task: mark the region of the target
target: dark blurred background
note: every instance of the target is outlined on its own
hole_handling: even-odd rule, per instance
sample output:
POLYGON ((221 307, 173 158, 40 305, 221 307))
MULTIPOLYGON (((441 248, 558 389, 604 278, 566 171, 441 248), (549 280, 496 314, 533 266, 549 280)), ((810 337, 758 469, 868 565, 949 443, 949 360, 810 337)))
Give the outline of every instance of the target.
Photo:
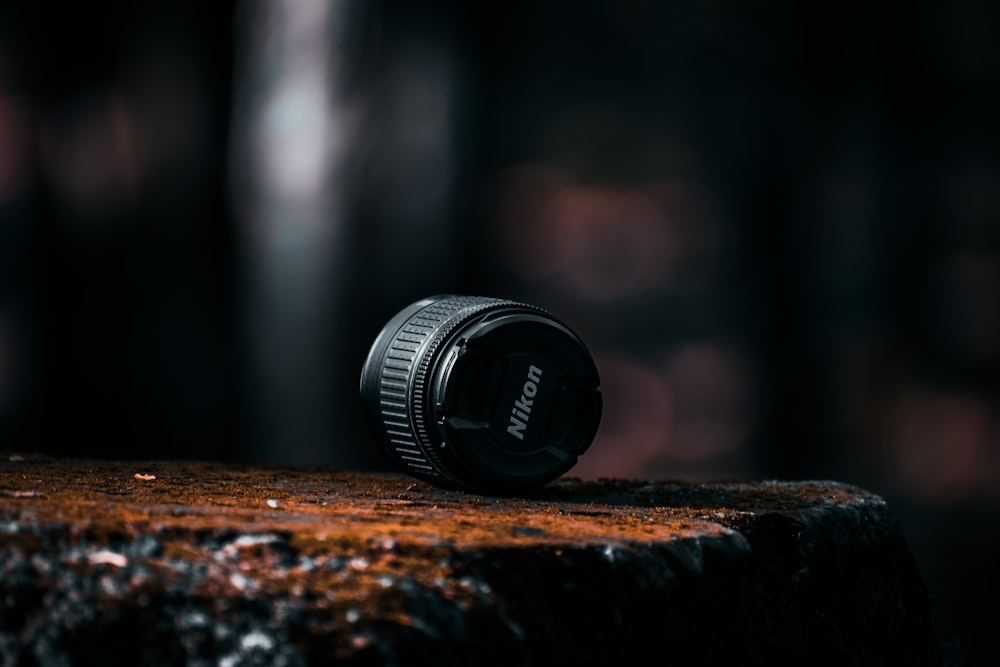
POLYGON ((0 5, 0 448, 82 456, 320 462, 364 470, 385 466, 363 433, 356 395, 358 373, 370 340, 395 310, 425 295, 448 292, 505 296, 544 305, 569 322, 593 348, 602 375, 606 408, 600 435, 575 472, 585 477, 748 478, 834 478, 884 494, 899 515, 944 622, 959 638, 973 664, 992 664, 1000 584, 1000 39, 1000 4, 983 0, 943 2, 826 2, 448 1, 43 2, 0 5))

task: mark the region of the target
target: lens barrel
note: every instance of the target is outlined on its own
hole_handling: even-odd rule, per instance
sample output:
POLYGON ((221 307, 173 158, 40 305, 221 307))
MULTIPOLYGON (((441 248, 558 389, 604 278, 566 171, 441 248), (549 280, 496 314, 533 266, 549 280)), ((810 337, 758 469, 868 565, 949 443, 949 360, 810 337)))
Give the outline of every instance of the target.
POLYGON ((365 362, 361 378, 361 395, 368 425, 379 444, 391 460, 412 476, 445 488, 486 493, 515 493, 540 487, 568 471, 593 441, 601 417, 602 402, 596 365, 580 338, 555 317, 536 306, 493 298, 441 295, 419 301, 401 310, 379 333, 365 362))

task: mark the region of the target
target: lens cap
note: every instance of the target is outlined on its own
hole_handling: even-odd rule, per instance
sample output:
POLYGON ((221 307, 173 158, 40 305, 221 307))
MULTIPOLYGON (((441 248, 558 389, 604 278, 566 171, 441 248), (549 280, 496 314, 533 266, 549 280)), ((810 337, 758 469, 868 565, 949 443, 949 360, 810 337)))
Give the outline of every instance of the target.
POLYGON ((489 493, 514 493, 540 487, 568 471, 591 443, 597 431, 602 408, 598 371, 586 347, 575 333, 549 313, 531 305, 498 299, 444 295, 422 300, 400 311, 378 335, 362 371, 361 393, 370 428, 389 457, 411 474, 442 487, 489 493))

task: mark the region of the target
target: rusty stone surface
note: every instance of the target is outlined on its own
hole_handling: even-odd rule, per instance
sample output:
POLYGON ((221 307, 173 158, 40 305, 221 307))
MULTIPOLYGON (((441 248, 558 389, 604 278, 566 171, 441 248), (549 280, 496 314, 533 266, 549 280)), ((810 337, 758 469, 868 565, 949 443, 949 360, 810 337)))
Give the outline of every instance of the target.
POLYGON ((693 485, 663 482, 562 480, 527 498, 494 498, 442 491, 400 476, 344 473, 322 468, 283 468, 188 462, 62 460, 0 452, 0 654, 3 664, 325 664, 335 660, 350 664, 626 664, 645 661, 703 664, 958 664, 961 660, 933 625, 926 593, 894 517, 879 496, 833 482, 772 482, 693 485))

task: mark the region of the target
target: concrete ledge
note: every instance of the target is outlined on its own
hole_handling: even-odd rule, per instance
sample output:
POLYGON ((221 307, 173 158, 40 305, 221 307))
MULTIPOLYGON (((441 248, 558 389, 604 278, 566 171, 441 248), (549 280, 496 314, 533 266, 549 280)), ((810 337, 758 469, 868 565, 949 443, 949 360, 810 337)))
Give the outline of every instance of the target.
POLYGON ((960 657, 933 627, 926 593, 895 519, 879 496, 833 482, 692 485, 613 480, 590 483, 567 478, 529 498, 491 498, 444 492, 400 476, 349 474, 321 468, 272 468, 205 463, 62 460, 0 453, 0 653, 4 664, 324 664, 336 659, 349 664, 627 664, 647 661, 701 664, 960 665, 960 657))

